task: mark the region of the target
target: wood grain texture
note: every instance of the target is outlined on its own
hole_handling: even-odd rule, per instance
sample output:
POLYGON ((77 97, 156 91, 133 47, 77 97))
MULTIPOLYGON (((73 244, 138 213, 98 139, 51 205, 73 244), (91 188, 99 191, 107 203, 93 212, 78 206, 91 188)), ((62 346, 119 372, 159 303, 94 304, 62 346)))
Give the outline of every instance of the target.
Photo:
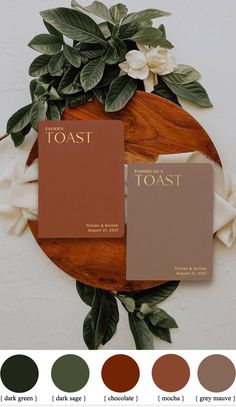
MULTIPOLYGON (((89 120, 112 119, 123 120, 125 127, 125 163, 140 162, 154 162, 159 154, 188 152, 197 150, 212 158, 216 163, 221 164, 218 154, 209 136, 196 120, 180 107, 158 96, 137 91, 133 98, 121 112, 109 114, 104 112, 104 106, 96 99, 74 109, 66 109, 63 120, 89 120)), ((126 281, 126 236, 120 239, 37 239, 37 222, 29 222, 32 233, 43 251, 60 269, 76 279, 88 285, 107 290, 120 291, 130 291, 141 290, 162 284, 164 282, 150 281, 126 281)), ((30 154, 27 164, 30 165, 38 155, 37 144, 35 144, 30 154)))

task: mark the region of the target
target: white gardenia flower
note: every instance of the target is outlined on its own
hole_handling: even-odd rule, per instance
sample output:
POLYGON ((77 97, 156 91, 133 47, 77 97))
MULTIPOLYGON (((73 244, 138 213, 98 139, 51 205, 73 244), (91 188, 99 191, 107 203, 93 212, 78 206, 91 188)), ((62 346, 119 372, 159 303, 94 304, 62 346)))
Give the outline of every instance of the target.
POLYGON ((154 89, 154 86, 158 84, 158 75, 166 75, 171 73, 178 68, 178 66, 173 56, 169 50, 159 46, 155 48, 137 44, 139 50, 133 50, 129 51, 126 55, 126 60, 118 66, 131 77, 135 79, 139 79, 144 81, 145 92, 151 93, 154 89))

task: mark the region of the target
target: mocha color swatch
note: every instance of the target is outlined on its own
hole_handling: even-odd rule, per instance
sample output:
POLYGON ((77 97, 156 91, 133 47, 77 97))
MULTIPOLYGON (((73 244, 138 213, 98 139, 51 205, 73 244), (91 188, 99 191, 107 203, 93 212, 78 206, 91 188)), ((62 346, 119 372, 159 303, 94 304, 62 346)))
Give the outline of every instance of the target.
POLYGON ((139 373, 139 368, 135 360, 130 357, 126 355, 119 354, 111 357, 104 363, 102 370, 102 378, 105 385, 111 390, 115 392, 126 392, 134 388, 137 383, 139 379, 140 371, 139 373))
POLYGON ((207 357, 202 361, 198 369, 198 378, 202 386, 207 390, 213 392, 221 392, 225 391, 230 387, 231 387, 235 380, 235 367, 231 360, 225 356, 216 354, 207 357))
POLYGON ((213 170, 211 164, 132 164, 128 166, 128 203, 127 226, 127 280, 209 280, 212 274, 213 198, 213 170))
POLYGON ((81 121, 48 121, 40 123, 39 134, 39 238, 75 238, 122 237, 124 233, 124 130, 122 122, 113 120, 81 121))
POLYGON ((19 393, 23 393, 29 391, 34 387, 37 382, 39 374, 37 365, 30 357, 23 355, 14 355, 6 360, 3 364, 1 370, 1 379, 5 387, 9 390, 13 392, 19 393))
POLYGON ((173 354, 169 354, 161 357, 156 361, 154 365, 152 370, 152 374, 153 380, 157 387, 166 392, 175 392, 180 390, 184 388, 188 382, 190 377, 190 369, 188 363, 181 357, 177 355, 173 354))
POLYGON ((51 375, 54 383, 56 387, 65 392, 76 392, 80 390, 87 384, 89 377, 89 369, 87 363, 81 357, 72 354, 68 354, 63 356, 56 360, 52 368, 51 375))

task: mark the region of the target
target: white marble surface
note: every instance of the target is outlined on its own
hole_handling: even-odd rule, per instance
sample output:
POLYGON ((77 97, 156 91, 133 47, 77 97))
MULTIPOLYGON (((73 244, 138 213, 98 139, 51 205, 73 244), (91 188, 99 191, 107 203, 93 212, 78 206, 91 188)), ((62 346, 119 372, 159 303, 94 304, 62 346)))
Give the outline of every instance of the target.
MULTIPOLYGON (((82 303, 75 290, 75 282, 55 267, 43 254, 28 230, 20 237, 8 236, 0 224, 0 349, 85 349, 82 337, 82 323, 88 307, 82 303)), ((234 40, 236 36, 236 0, 145 0, 145 7, 156 7, 173 12, 172 17, 162 19, 168 29, 168 37, 176 46, 175 55, 179 63, 185 63, 195 66, 203 75, 202 82, 207 89, 214 105, 213 109, 199 109, 189 104, 184 104, 185 108, 205 127, 217 147, 226 170, 236 180, 236 165, 235 154, 236 148, 235 119, 236 63, 234 47, 234 40)), ((210 283, 183 283, 171 297, 161 306, 175 317, 180 328, 172 331, 173 344, 168 344, 156 339, 155 346, 161 349, 235 349, 236 343, 235 315, 236 311, 236 243, 228 250, 216 241, 214 247, 214 277, 210 283)), ((69 0, 1 0, 0 27, 0 132, 4 133, 6 121, 11 114, 29 101, 27 68, 35 55, 26 45, 33 36, 43 31, 43 25, 38 12, 43 9, 69 5, 69 0)), ((15 149, 9 139, 0 143, 0 174, 16 162, 24 162, 34 138, 33 134, 19 149, 15 149)), ((126 313, 122 309, 118 332, 105 349, 132 349, 134 344, 128 329, 126 313)), ((124 0, 131 10, 144 8, 144 0, 124 0)), ((4 200, 4 193, 0 189, 0 201, 4 200)), ((115 0, 109 0, 107 4, 115 4, 115 0)))

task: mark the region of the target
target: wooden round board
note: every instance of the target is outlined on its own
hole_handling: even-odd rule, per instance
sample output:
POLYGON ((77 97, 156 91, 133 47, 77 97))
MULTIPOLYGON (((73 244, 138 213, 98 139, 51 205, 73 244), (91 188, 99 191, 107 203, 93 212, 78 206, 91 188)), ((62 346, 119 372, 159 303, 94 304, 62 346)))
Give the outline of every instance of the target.
MULTIPOLYGON (((138 91, 125 108, 120 112, 109 114, 104 112, 104 106, 96 99, 74 109, 65 109, 64 120, 87 120, 114 119, 123 120, 125 127, 125 163, 138 162, 154 162, 159 154, 180 153, 198 150, 210 157, 216 162, 220 164, 220 158, 209 136, 196 120, 180 107, 156 95, 138 91)), ((94 287, 115 291, 133 291, 146 289, 164 283, 159 281, 126 281, 126 238, 106 239, 37 239, 37 222, 29 222, 32 233, 43 251, 60 269, 81 282, 94 287)), ((30 154, 27 164, 30 165, 38 155, 36 143, 30 154)))

